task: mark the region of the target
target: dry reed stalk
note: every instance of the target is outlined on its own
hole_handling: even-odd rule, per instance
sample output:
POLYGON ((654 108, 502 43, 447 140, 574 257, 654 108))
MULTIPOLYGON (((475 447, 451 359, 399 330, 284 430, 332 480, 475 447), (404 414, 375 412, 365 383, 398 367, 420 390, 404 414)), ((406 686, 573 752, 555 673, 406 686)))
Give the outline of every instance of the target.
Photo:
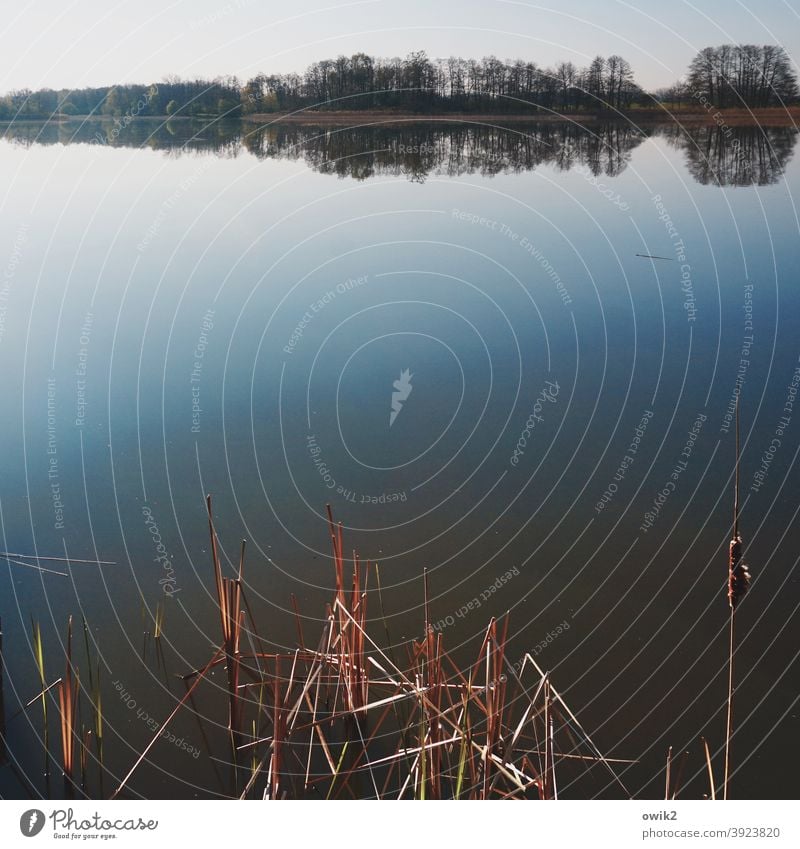
POLYGON ((150 742, 140 754, 134 764, 112 794, 111 799, 116 798, 123 789, 135 771, 144 759, 149 751, 161 737, 163 732, 182 707, 191 697, 194 690, 214 664, 218 657, 223 653, 224 649, 219 647, 206 665, 196 676, 194 680, 173 710, 159 728, 150 742))
POLYGON ((4 552, 0 552, 0 558, 5 559, 11 558, 30 559, 40 561, 46 561, 95 565, 116 565, 116 561, 105 561, 93 559, 86 559, 63 557, 49 556, 31 555, 16 553, 4 552))
POLYGON ((73 780, 74 758, 75 721, 78 697, 78 689, 79 681, 72 662, 72 615, 68 620, 65 676, 59 684, 58 691, 64 777, 71 783, 73 780))
POLYGON ((41 698, 42 710, 43 734, 45 769, 45 776, 49 777, 50 770, 49 755, 49 728, 46 693, 49 688, 46 687, 42 639, 39 623, 32 620, 32 633, 34 656, 39 677, 41 691, 37 698, 41 698))
POLYGON ((165 611, 164 605, 159 601, 156 606, 154 626, 154 634, 153 632, 154 639, 159 640, 162 634, 165 611))
POLYGON ((670 746, 667 753, 665 787, 665 800, 669 800, 670 796, 671 776, 672 754, 672 746, 670 746))
POLYGON ((682 781, 682 778, 686 763, 688 762, 689 755, 689 751, 684 751, 679 762, 671 797, 672 800, 677 799, 680 789, 682 781))
POLYGON ((709 780, 710 794, 711 800, 716 800, 716 794, 714 778, 710 751, 708 743, 704 738, 700 738, 703 744, 709 780))
POLYGON ((241 699, 239 693, 240 665, 241 665, 240 644, 241 631, 244 623, 244 613, 241 609, 242 597, 242 584, 246 542, 242 540, 237 578, 230 579, 223 576, 219 557, 217 535, 214 527, 211 495, 207 495, 206 501, 213 567, 217 590, 222 632, 222 640, 225 658, 229 698, 229 727, 232 737, 234 754, 240 740, 241 724, 241 699))
MULTIPOLYGON (((548 676, 527 655, 522 670, 537 669, 537 687, 520 699, 518 692, 510 702, 505 673, 508 615, 502 622, 492 619, 483 637, 476 660, 465 675, 444 649, 443 637, 430 626, 427 574, 424 578, 425 636, 406 645, 410 664, 402 668, 367 634, 367 607, 370 566, 353 553, 351 578, 345 578, 343 529, 328 506, 328 527, 334 559, 335 591, 316 650, 306 648, 296 601, 292 602, 301 647, 290 653, 256 651, 250 639, 250 654, 241 653, 240 636, 245 623, 242 602, 249 608, 243 593, 244 544, 236 580, 223 577, 209 496, 209 529, 222 626, 223 643, 204 668, 181 677, 195 679, 160 731, 166 726, 213 666, 227 664, 231 731, 243 726, 242 700, 250 687, 259 686, 258 717, 266 727, 253 720, 250 738, 233 750, 250 750, 249 776, 240 798, 249 797, 260 778, 265 779, 263 798, 277 799, 296 794, 296 785, 331 798, 365 795, 361 782, 370 781, 370 792, 382 799, 396 783, 392 796, 426 798, 526 798, 535 790, 543 798, 557 798, 555 727, 575 728, 589 748, 589 755, 566 755, 584 762, 600 761, 611 768, 553 687, 548 676), (392 753, 386 754, 386 742, 394 734, 398 741, 392 753), (536 771, 532 761, 543 753, 546 766, 536 771), (518 703, 523 707, 519 723, 512 717, 518 703), (291 664, 287 679, 282 676, 284 658, 291 664), (530 727, 536 740, 532 748, 526 731, 530 727), (240 672, 254 679, 241 684, 240 672), (260 746, 267 747, 260 757, 255 753, 260 746), (315 757, 321 768, 313 773, 315 757)), ((155 742, 154 738, 112 796, 117 796, 155 742)))
POLYGON ((30 555, 18 553, 4 552, 0 552, 0 558, 14 565, 30 568, 45 574, 51 574, 64 577, 68 577, 68 573, 40 566, 38 563, 42 561, 72 564, 72 563, 98 565, 98 566, 109 565, 116 565, 115 562, 61 557, 30 555), (29 560, 37 561, 34 563, 25 562, 29 560))
POLYGON ((556 799, 555 780, 553 758, 553 722, 549 675, 545 678, 544 689, 544 698, 545 760, 543 790, 542 798, 546 800, 556 799))
POLYGON ((223 639, 223 643, 227 644, 228 640, 229 618, 226 604, 227 594, 224 587, 222 573, 219 559, 216 534, 213 521, 212 508, 212 499, 210 493, 206 499, 211 549, 212 558, 220 615, 223 639))
MULTIPOLYGON (((555 702, 565 712, 565 721, 569 721, 574 729, 578 731, 590 750, 604 766, 629 799, 631 795, 617 774, 611 767, 609 762, 585 730, 575 715, 551 683, 550 688, 551 695, 555 702)), ((526 663, 530 663, 542 679, 546 676, 529 652, 524 658, 523 670, 526 663)))
POLYGON ((27 567, 43 573, 52 574, 59 576, 68 577, 68 573, 55 570, 49 569, 33 564, 6 557, 6 561, 15 565, 27 567))
POLYGON ((735 469, 733 523, 733 532, 729 547, 727 596, 729 607, 729 640, 727 708, 723 789, 723 801, 728 799, 731 742, 733 734, 734 661, 735 649, 735 612, 740 602, 749 588, 751 577, 749 570, 743 559, 743 544, 739 529, 740 438, 739 399, 737 395, 735 419, 735 469))
POLYGON ((275 672, 273 684, 274 688, 272 760, 270 766, 271 783, 270 798, 275 799, 279 798, 282 757, 282 743, 285 736, 284 717, 281 707, 280 689, 281 675, 280 657, 275 660, 275 672))
MULTIPOLYGON (((294 679, 299 652, 295 652, 289 686, 295 681, 301 689, 282 731, 272 741, 267 794, 273 798, 279 793, 274 784, 285 767, 274 756, 276 738, 283 748, 293 736, 304 731, 319 737, 328 765, 328 797, 357 794, 351 782, 362 772, 372 777, 375 795, 384 798, 392 776, 403 762, 409 762, 404 781, 398 772, 400 799, 411 789, 418 798, 454 797, 505 798, 524 797, 529 788, 538 787, 540 795, 556 799, 555 764, 555 718, 562 702, 544 673, 517 729, 505 727, 508 707, 504 676, 498 675, 504 664, 507 623, 501 634, 496 622, 489 624, 476 667, 485 683, 476 687, 454 667, 455 684, 445 679, 443 661, 451 662, 444 651, 440 634, 434 639, 430 629, 425 638, 412 646, 411 659, 415 672, 407 674, 396 667, 367 635, 363 621, 357 621, 351 612, 354 596, 347 592, 342 602, 335 601, 329 617, 328 640, 323 639, 306 679, 294 679), (347 698, 327 716, 318 716, 318 703, 324 681, 332 679, 344 687, 351 681, 352 658, 352 651, 363 652, 364 668, 374 666, 383 676, 368 682, 370 688, 388 688, 387 694, 371 696, 356 713, 347 698), (413 728, 418 744, 410 748, 403 742, 393 755, 373 760, 369 751, 396 704, 415 704, 406 728, 413 728), (533 772, 528 752, 521 740, 522 727, 540 715, 533 705, 547 684, 550 693, 546 699, 543 734, 547 766, 544 779, 533 772), (322 728, 358 714, 372 714, 381 711, 369 737, 351 734, 335 759, 322 728), (373 769, 387 767, 382 792, 374 782, 373 769), (474 733, 471 712, 481 715, 482 739, 474 733), (301 703, 309 709, 310 723, 296 723, 301 703), (378 655, 366 659, 367 643, 378 655), (451 761, 450 754, 457 752, 457 761, 451 761)), ((311 777, 311 740, 305 764, 305 788, 323 781, 325 776, 311 777)), ((578 761, 610 763, 602 755, 593 753, 589 756, 573 755, 578 761)), ((580 727, 570 710, 564 707, 576 728, 580 727)), ((281 702, 286 707, 290 702, 288 691, 281 702)), ((285 796, 288 788, 281 783, 280 792, 285 796)))
POLYGON ((364 664, 364 644, 363 635, 366 622, 367 606, 366 586, 369 568, 368 562, 362 588, 362 569, 359 557, 354 553, 351 588, 349 592, 345 591, 343 529, 341 523, 335 524, 331 507, 327 504, 326 508, 334 561, 336 585, 335 608, 338 612, 338 630, 335 645, 338 649, 341 662, 339 666, 342 687, 347 706, 357 721, 362 721, 366 718, 360 711, 367 701, 369 681, 364 664), (350 614, 358 628, 351 627, 345 612, 350 614))
POLYGON ((2 620, 0 620, 0 765, 5 764, 7 760, 6 727, 4 696, 4 670, 3 647, 3 641, 2 620))

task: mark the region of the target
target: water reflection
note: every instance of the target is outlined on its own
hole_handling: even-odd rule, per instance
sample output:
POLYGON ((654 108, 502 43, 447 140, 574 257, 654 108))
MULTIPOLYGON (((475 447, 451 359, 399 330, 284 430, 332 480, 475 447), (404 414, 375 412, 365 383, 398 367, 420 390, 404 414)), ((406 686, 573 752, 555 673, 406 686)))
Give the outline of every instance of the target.
POLYGON ((302 161, 316 171, 359 180, 380 176, 404 176, 419 183, 430 176, 493 175, 530 171, 544 163, 566 171, 580 164, 596 175, 616 176, 625 169, 634 150, 649 136, 664 136, 669 143, 685 152, 690 173, 699 183, 723 186, 765 185, 776 182, 783 173, 797 141, 797 130, 787 127, 705 127, 685 129, 673 124, 636 127, 629 124, 599 123, 588 128, 568 121, 501 126, 457 123, 382 124, 377 126, 335 127, 306 124, 276 124, 264 127, 234 121, 140 120, 119 128, 109 121, 70 121, 55 123, 23 123, 5 126, 2 137, 20 145, 85 143, 118 147, 144 147, 180 156, 188 152, 206 152, 229 159, 246 152, 260 159, 281 158, 302 161))
POLYGON ((625 168, 633 151, 646 137, 630 126, 606 124, 591 132, 571 123, 565 122, 503 128, 470 124, 385 125, 377 127, 325 128, 289 125, 266 128, 245 137, 244 144, 257 157, 290 156, 302 159, 315 170, 360 179, 376 176, 403 176, 420 181, 431 175, 461 176, 467 174, 486 176, 529 171, 544 163, 551 163, 565 171, 578 164, 587 166, 594 174, 616 175, 625 168))
POLYGON ((730 186, 767 185, 774 183, 780 178, 792 156, 798 132, 792 127, 719 127, 715 126, 684 130, 677 127, 660 130, 672 144, 685 152, 687 168, 695 180, 704 185, 730 186))

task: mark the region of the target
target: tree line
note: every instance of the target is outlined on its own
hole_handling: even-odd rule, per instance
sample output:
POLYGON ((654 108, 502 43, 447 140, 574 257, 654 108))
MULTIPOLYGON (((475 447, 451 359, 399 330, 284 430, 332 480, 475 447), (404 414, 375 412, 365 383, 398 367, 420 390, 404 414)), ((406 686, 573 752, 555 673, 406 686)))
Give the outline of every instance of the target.
POLYGON ((772 45, 724 45, 702 49, 691 63, 685 79, 667 89, 649 95, 635 81, 631 66, 622 56, 596 56, 585 68, 566 61, 544 68, 529 60, 503 61, 491 55, 480 60, 459 58, 430 59, 424 51, 411 52, 406 58, 380 59, 362 53, 314 62, 303 74, 259 74, 243 83, 235 77, 185 81, 173 76, 156 85, 130 85, 72 90, 15 91, 0 99, 0 120, 79 115, 125 117, 176 115, 191 116, 241 115, 310 109, 325 110, 398 110, 425 113, 447 112, 516 113, 543 111, 567 112, 627 109, 651 104, 655 101, 697 102, 716 107, 740 106, 761 107, 796 101, 798 94, 797 79, 784 48, 772 45))
POLYGON ((714 106, 725 107, 743 106, 758 107, 777 105, 794 100, 797 96, 797 80, 789 58, 783 48, 772 45, 723 45, 716 48, 705 48, 694 58, 689 70, 688 84, 694 98, 705 96, 714 106))
POLYGON ((596 57, 587 68, 578 68, 571 62, 561 62, 553 68, 540 68, 536 63, 521 60, 506 62, 492 56, 479 60, 457 58, 430 60, 424 51, 410 53, 405 59, 378 60, 363 53, 313 63, 304 74, 260 75, 249 81, 244 90, 243 107, 245 112, 266 112, 313 108, 358 110, 393 109, 423 112, 528 112, 533 108, 571 111, 583 108, 627 108, 644 93, 635 82, 630 64, 620 56, 596 57))
POLYGON ((798 83, 791 61, 783 48, 773 45, 724 45, 701 49, 691 62, 686 77, 668 88, 654 93, 656 99, 680 104, 693 102, 720 108, 754 108, 785 105, 795 102, 798 97, 798 83))
POLYGON ((241 113, 242 88, 236 77, 220 78, 213 80, 181 80, 176 77, 168 77, 165 81, 150 85, 131 84, 108 87, 67 90, 44 89, 35 91, 21 90, 0 98, 0 120, 25 119, 45 119, 55 116, 140 117, 179 114, 190 116, 214 116, 224 114, 237 114, 241 113))

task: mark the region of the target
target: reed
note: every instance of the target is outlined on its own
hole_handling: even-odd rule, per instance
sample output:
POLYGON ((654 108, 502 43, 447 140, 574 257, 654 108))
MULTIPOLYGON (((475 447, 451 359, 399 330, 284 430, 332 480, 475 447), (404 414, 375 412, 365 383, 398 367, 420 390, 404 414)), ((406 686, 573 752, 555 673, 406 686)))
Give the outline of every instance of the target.
MULTIPOLYGON (((181 675, 187 689, 114 790, 111 798, 119 797, 175 717, 199 694, 214 669, 224 664, 229 737, 232 745, 235 794, 241 798, 284 798, 503 799, 557 800, 576 769, 603 766, 624 797, 631 797, 615 767, 632 761, 606 759, 558 690, 552 676, 527 653, 518 672, 508 659, 509 615, 491 619, 478 641, 472 663, 457 663, 431 624, 427 571, 422 578, 423 613, 420 634, 396 652, 392 651, 378 568, 345 551, 344 530, 327 507, 327 529, 332 551, 334 587, 316 644, 307 644, 296 599, 292 600, 298 643, 294 651, 268 651, 259 635, 243 584, 246 545, 242 542, 235 578, 224 575, 210 496, 206 498, 213 572, 219 608, 220 641, 205 664, 181 675), (375 572, 386 649, 369 634, 368 607, 370 576, 375 572)), ((94 715, 89 729, 77 722, 79 679, 72 658, 72 619, 67 624, 66 669, 63 678, 46 687, 41 632, 34 622, 34 648, 42 691, 29 704, 41 698, 46 726, 46 693, 58 687, 64 777, 72 783, 77 767, 86 788, 87 759, 93 735, 102 761, 103 721, 99 658, 95 672, 91 659, 88 628, 84 620, 84 634, 94 715)), ((672 749, 667 756, 666 799, 677 798, 688 755, 673 760, 672 749)), ((708 745, 703 742, 712 797, 716 795, 708 745)), ((740 575, 741 551, 730 559, 731 574, 740 575)), ((162 634, 163 616, 157 605, 155 638, 162 634)), ((741 580, 728 583, 735 592, 741 595, 741 580)), ((739 539, 736 520, 733 540, 739 539)))
POLYGON ((100 685, 100 662, 98 657, 97 672, 94 684, 93 696, 94 712, 94 733, 99 771, 100 790, 102 795, 104 767, 104 728, 102 700, 102 691, 100 685))
POLYGON ((2 621, 0 618, 0 765, 7 763, 6 726, 5 712, 4 689, 4 669, 3 646, 3 638, 2 621))
POLYGON ((91 730, 86 728, 85 725, 81 724, 80 738, 81 744, 79 755, 81 782, 81 789, 85 795, 87 794, 88 780, 88 754, 90 750, 90 742, 91 730))
POLYGON ((154 634, 153 632, 154 639, 160 639, 163 632, 163 626, 165 615, 165 606, 161 601, 157 602, 154 621, 154 634))
POLYGON ((671 745, 668 749, 667 755, 665 775, 665 794, 664 798, 667 802, 670 798, 671 781, 672 761, 672 748, 671 745))
POLYGON ((90 690, 94 691, 94 685, 91 661, 91 655, 89 639, 89 628, 85 616, 82 615, 82 628, 84 639, 84 647, 87 665, 89 672, 89 684, 90 690))
POLYGON ((0 558, 11 564, 32 569, 41 573, 55 575, 64 577, 68 577, 69 573, 42 566, 38 564, 42 561, 51 563, 80 564, 88 564, 101 566, 110 565, 116 565, 115 562, 95 560, 47 556, 31 555, 19 553, 0 552, 0 558), (26 562, 30 560, 35 561, 34 563, 26 562))
POLYGON ((723 783, 723 800, 728 800, 731 744, 733 733, 734 668, 735 644, 735 614, 738 606, 748 589, 751 581, 751 574, 743 559, 743 544, 739 529, 740 439, 739 399, 737 395, 735 415, 735 471, 732 539, 729 544, 727 594, 729 609, 729 641, 727 711, 723 783))
POLYGON ((32 633, 34 657, 38 673, 40 684, 40 694, 42 709, 43 739, 45 767, 45 776, 49 776, 50 765, 49 764, 49 728, 47 707, 45 671, 44 662, 44 654, 40 627, 38 623, 32 620, 32 633))
POLYGON ((239 743, 241 724, 241 699, 239 693, 239 684, 241 663, 240 650, 240 641, 245 615, 242 609, 242 585, 246 546, 246 542, 242 540, 237 576, 234 580, 223 576, 218 550, 218 540, 213 520, 212 499, 208 494, 206 501, 213 567, 221 621, 222 643, 226 666, 229 700, 229 729, 232 738, 234 754, 239 743))
POLYGON ((82 736, 82 760, 86 758, 91 735, 94 736, 97 759, 100 773, 100 785, 102 789, 104 760, 103 745, 103 718, 101 676, 101 660, 98 652, 96 659, 96 672, 93 672, 92 655, 89 636, 89 628, 86 618, 82 615, 82 627, 84 638, 84 646, 89 682, 89 691, 91 699, 92 719, 92 728, 82 736))
POLYGON ((195 689, 204 678, 209 669, 217 662, 221 650, 217 650, 204 668, 196 673, 194 682, 188 688, 184 695, 145 748, 139 755, 136 761, 109 798, 113 799, 117 797, 127 785, 133 774, 144 760, 149 752, 161 736, 163 730, 167 728, 179 711, 191 697, 195 689))
POLYGON ((709 781, 710 800, 716 800, 716 793, 714 777, 710 751, 708 743, 703 737, 700 741, 703 743, 708 775, 709 781))
POLYGON ((66 663, 65 674, 58 686, 58 690, 63 772, 68 785, 72 785, 74 778, 74 742, 76 738, 75 724, 79 686, 79 678, 72 662, 72 616, 68 618, 66 653, 66 663))
MULTIPOLYGON (((371 796, 382 798, 524 798, 529 794, 556 797, 555 770, 559 756, 554 729, 565 724, 560 697, 547 685, 547 702, 540 704, 547 676, 538 669, 538 686, 516 726, 508 725, 513 704, 508 701, 504 669, 508 622, 491 621, 468 679, 450 658, 428 621, 426 592, 425 636, 408 647, 410 666, 403 670, 366 633, 366 577, 357 554, 350 561, 352 576, 348 590, 342 528, 328 514, 335 573, 335 593, 317 649, 311 650, 303 644, 291 655, 257 653, 260 694, 265 685, 273 694, 271 711, 259 698, 257 708, 268 722, 262 737, 250 739, 240 749, 266 748, 260 760, 251 752, 248 783, 240 797, 246 798, 263 778, 265 798, 286 798, 323 788, 324 798, 371 796), (538 739, 546 738, 547 769, 537 768, 538 739), (303 785, 296 787, 293 759, 303 768, 303 785), (393 735, 397 741, 393 753, 380 754, 393 735), (304 762, 298 755, 298 750, 308 751, 304 762), (284 663, 291 667, 287 677, 283 676, 284 663)), ((526 668, 529 672, 536 666, 529 657, 526 668)), ((573 713, 568 721, 580 730, 573 713)))

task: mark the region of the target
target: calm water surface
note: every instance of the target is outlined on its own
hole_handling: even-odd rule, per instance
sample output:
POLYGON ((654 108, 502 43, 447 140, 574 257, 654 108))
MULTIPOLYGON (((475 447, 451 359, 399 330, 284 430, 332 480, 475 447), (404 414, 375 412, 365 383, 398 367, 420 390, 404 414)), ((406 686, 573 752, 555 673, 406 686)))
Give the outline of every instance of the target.
MULTIPOLYGON (((313 644, 333 586, 324 505, 345 523, 347 544, 380 565, 390 639, 399 644, 423 633, 422 571, 428 569, 432 616, 456 658, 472 660, 489 617, 511 612, 511 661, 532 650, 605 755, 637 762, 618 769, 632 794, 659 797, 667 748, 687 750, 686 796, 700 796, 706 787, 699 737, 707 737, 721 769, 727 670, 726 560, 732 510, 735 394, 741 386, 743 531, 755 584, 740 610, 735 796, 791 798, 797 794, 798 471, 800 365, 796 133, 788 128, 704 129, 558 124, 502 128, 430 123, 354 129, 138 122, 116 135, 108 123, 6 126, 0 148, 0 356, 2 360, 0 523, 5 552, 115 561, 116 565, 48 564, 68 577, 3 563, 0 587, 7 717, 38 691, 29 619, 41 622, 51 680, 58 676, 67 616, 85 617, 101 660, 108 769, 122 776, 184 688, 174 674, 203 665, 218 637, 203 496, 211 491, 225 557, 233 564, 242 537, 249 541, 246 587, 264 633, 276 648, 297 644, 290 599, 294 593, 313 644), (159 601, 167 609, 161 653, 147 637, 159 601)), ((230 795, 224 700, 212 692, 174 726, 188 749, 162 740, 131 785, 131 796, 230 795)), ((7 720, 13 756, 29 782, 0 769, 3 796, 46 793, 38 711, 7 720)), ((601 775, 575 781, 573 795, 618 795, 601 775)), ((79 666, 87 663, 78 624, 79 666)))

